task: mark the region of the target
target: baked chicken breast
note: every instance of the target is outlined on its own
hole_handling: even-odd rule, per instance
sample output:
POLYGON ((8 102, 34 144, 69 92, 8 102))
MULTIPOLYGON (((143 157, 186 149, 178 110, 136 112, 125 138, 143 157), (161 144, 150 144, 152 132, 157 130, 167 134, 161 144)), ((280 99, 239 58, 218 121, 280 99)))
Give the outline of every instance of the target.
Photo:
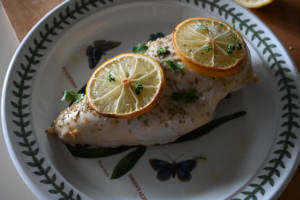
POLYGON ((216 107, 219 101, 229 93, 236 91, 257 80, 256 76, 253 72, 250 53, 247 47, 247 57, 241 67, 233 74, 227 77, 219 78, 207 77, 196 72, 186 66, 179 72, 173 72, 165 62, 165 60, 171 60, 180 64, 184 64, 175 53, 172 43, 172 34, 148 44, 149 48, 144 54, 148 55, 159 61, 165 73, 165 84, 161 99, 156 106, 144 114, 132 119, 125 119, 107 118, 102 116, 93 110, 85 98, 81 102, 74 104, 67 108, 61 111, 58 117, 50 128, 46 132, 50 134, 56 134, 63 141, 72 145, 80 144, 83 145, 95 145, 105 147, 115 147, 123 145, 146 145, 163 144, 171 142, 183 135, 211 121, 216 107), (181 93, 188 93, 194 89, 196 89, 196 94, 200 98, 191 103, 186 103, 182 100, 174 101, 171 96, 174 92, 181 93), (156 52, 161 47, 166 47, 171 53, 163 56, 158 56, 156 52))

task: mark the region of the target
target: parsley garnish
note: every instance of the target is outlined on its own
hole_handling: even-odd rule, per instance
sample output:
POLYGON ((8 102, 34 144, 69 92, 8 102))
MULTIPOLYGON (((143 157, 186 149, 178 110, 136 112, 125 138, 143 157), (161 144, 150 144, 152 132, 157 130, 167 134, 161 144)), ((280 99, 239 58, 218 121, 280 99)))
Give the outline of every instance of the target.
POLYGON ((235 29, 235 25, 233 23, 229 24, 235 29))
POLYGON ((172 97, 172 99, 176 101, 179 100, 183 100, 187 103, 189 103, 193 102, 198 99, 199 99, 199 96, 196 96, 197 91, 195 88, 193 89, 188 93, 180 93, 174 92, 171 97, 172 97))
POLYGON ((165 61, 168 65, 173 71, 174 72, 178 72, 185 67, 183 66, 185 65, 182 65, 170 60, 165 60, 165 61))
POLYGON ((69 91, 66 90, 64 93, 64 95, 60 101, 71 101, 75 103, 77 103, 81 101, 84 97, 84 94, 78 94, 77 92, 69 91))
POLYGON ((197 29, 197 31, 203 30, 204 29, 208 30, 208 28, 202 24, 201 23, 197 29))
POLYGON ((226 52, 226 53, 231 54, 232 54, 232 51, 235 50, 235 44, 233 43, 234 44, 230 44, 227 49, 226 52))
POLYGON ((147 51, 148 47, 147 45, 143 44, 139 44, 133 47, 133 51, 131 52, 136 53, 142 53, 146 51, 147 51))
POLYGON ((235 38, 234 43, 230 44, 227 49, 226 52, 226 53, 231 54, 232 54, 232 51, 235 50, 235 43, 237 46, 237 50, 241 50, 242 48, 242 43, 237 42, 237 34, 235 34, 235 38))
POLYGON ((142 94, 141 93, 141 90, 143 90, 143 85, 139 82, 137 82, 136 85, 136 90, 135 90, 138 95, 142 94))
POLYGON ((104 85, 108 80, 109 82, 114 81, 115 82, 116 81, 115 78, 114 79, 111 75, 111 71, 109 71, 109 75, 108 76, 103 84, 104 85))
POLYGON ((224 27, 224 24, 220 24, 221 27, 224 27))
POLYGON ((207 53, 211 50, 213 50, 213 48, 209 45, 204 45, 203 48, 205 52, 206 53, 207 53))
POLYGON ((157 51, 157 54, 160 55, 170 54, 170 51, 167 50, 166 47, 162 47, 164 48, 160 47, 157 51))
POLYGON ((241 50, 242 48, 242 43, 239 43, 238 41, 237 46, 237 50, 241 50))

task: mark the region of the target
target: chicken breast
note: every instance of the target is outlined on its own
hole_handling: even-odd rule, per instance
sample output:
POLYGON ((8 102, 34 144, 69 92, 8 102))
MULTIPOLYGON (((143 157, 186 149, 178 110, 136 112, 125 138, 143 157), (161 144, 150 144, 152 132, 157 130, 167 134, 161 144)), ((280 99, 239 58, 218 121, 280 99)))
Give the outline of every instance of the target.
POLYGON ((122 119, 106 118, 91 109, 86 99, 67 108, 61 111, 58 117, 53 124, 54 125, 45 132, 55 134, 63 141, 72 145, 81 144, 95 145, 105 147, 115 147, 123 145, 146 145, 163 144, 171 142, 183 135, 211 121, 213 116, 214 111, 219 101, 231 92, 239 90, 250 83, 254 82, 258 79, 253 73, 249 49, 247 49, 248 57, 238 71, 230 76, 222 78, 207 77, 196 72, 186 66, 179 72, 173 72, 163 60, 171 60, 180 64, 184 64, 175 53, 172 43, 172 35, 148 43, 149 48, 144 54, 148 55, 159 61, 164 70, 165 78, 165 86, 160 100, 154 108, 139 117, 131 119, 122 119), (187 93, 193 89, 196 89, 199 99, 193 102, 188 104, 181 100, 175 101, 171 97, 174 92, 187 93), (164 56, 158 56, 156 52, 160 47, 166 47, 171 53, 164 56))

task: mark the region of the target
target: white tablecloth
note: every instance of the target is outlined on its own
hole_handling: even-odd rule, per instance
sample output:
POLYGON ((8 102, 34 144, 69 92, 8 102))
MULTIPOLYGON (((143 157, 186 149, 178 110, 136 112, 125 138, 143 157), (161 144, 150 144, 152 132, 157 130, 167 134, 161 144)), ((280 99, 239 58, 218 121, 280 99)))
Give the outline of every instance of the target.
MULTIPOLYGON (((37 199, 34 195, 25 184, 19 175, 14 166, 8 152, 4 139, 3 134, 2 125, 0 122, 0 185, 0 200, 35 200, 37 199)), ((2 89, 4 80, 8 66, 13 55, 19 44, 16 36, 0 3, 0 94, 2 94, 2 89)))

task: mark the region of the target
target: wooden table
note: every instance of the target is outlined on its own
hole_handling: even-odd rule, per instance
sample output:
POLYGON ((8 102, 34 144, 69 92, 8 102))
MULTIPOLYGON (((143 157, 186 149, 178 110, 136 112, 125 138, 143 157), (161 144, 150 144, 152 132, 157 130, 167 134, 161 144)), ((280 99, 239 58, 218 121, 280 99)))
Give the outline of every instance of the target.
MULTIPOLYGON (((299 71, 300 71, 300 23, 299 25, 300 17, 300 0, 275 0, 275 2, 265 7, 257 9, 249 9, 270 27, 283 43, 291 55, 299 71)), ((24 38, 27 33, 34 25, 37 21, 53 8, 65 0, 21 0, 1 0, 1 1, 10 20, 20 42, 24 38)), ((295 200, 300 199, 300 166, 297 170, 288 186, 279 198, 279 200, 295 200)))
MULTIPOLYGON (((255 14, 261 19, 270 27, 283 43, 288 50, 292 57, 299 71, 300 71, 300 23, 299 25, 300 17, 300 0, 276 0, 273 3, 265 7, 257 9, 250 9, 255 14)), ((299 166, 294 176, 289 184, 278 200, 296 200, 300 199, 300 168, 299 166)))

